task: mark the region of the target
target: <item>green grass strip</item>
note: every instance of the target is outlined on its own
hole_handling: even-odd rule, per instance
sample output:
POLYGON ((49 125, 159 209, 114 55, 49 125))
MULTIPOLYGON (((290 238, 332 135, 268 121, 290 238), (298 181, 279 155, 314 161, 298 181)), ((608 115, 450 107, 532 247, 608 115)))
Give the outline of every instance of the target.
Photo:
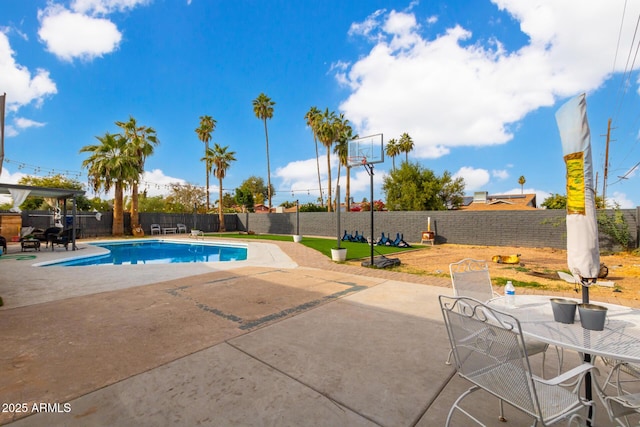
MULTIPOLYGON (((327 257, 331 257, 331 249, 337 247, 337 239, 313 237, 303 237, 301 244, 307 247, 317 250, 327 257)), ((347 249, 347 260, 355 260, 371 257, 371 246, 366 243, 359 243, 340 241, 340 247, 347 249)), ((267 240, 287 241, 292 242, 292 235, 286 235, 256 234, 224 233, 206 234, 215 237, 267 240)), ((411 248, 402 248, 390 246, 382 246, 374 245, 374 256, 387 255, 412 250, 426 248, 422 245, 412 245, 411 248)))

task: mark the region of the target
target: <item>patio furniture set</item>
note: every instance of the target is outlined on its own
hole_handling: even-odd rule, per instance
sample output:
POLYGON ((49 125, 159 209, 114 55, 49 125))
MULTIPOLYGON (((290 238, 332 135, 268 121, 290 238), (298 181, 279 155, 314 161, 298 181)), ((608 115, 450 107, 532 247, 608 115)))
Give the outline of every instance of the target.
POLYGON ((453 357, 458 374, 473 384, 452 405, 447 420, 447 426, 457 411, 479 424, 483 424, 461 402, 475 391, 484 390, 497 398, 500 406, 500 418, 504 421, 502 403, 506 402, 532 417, 535 424, 547 425, 566 420, 570 424, 576 421, 590 425, 594 419, 594 392, 602 403, 612 423, 628 426, 637 425, 640 412, 640 310, 613 304, 601 304, 606 310, 606 320, 603 326, 574 321, 575 315, 568 320, 557 321, 554 315, 549 296, 531 295, 517 296, 516 304, 493 291, 486 261, 467 259, 450 265, 454 296, 440 295, 440 304, 451 346, 448 364, 453 357), (544 355, 551 346, 558 350, 558 376, 546 380, 544 373, 544 355), (564 351, 576 351, 584 362, 562 373, 564 351), (536 354, 543 354, 542 376, 534 375, 528 358, 536 354), (598 381, 593 374, 598 372, 594 364, 599 357, 608 371, 605 381, 598 381))

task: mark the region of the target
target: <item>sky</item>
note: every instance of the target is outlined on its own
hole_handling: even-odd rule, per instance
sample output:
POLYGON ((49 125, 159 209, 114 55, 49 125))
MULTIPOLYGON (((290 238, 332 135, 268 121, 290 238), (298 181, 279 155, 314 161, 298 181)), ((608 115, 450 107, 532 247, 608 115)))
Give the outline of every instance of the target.
MULTIPOLYGON (((114 123, 134 117, 139 124, 155 128, 160 143, 146 162, 142 187, 151 195, 167 195, 169 182, 205 186, 204 145, 194 132, 203 114, 218 120, 211 140, 233 151, 237 160, 232 163, 223 182, 223 191, 231 193, 252 175, 268 180, 264 126, 253 112, 252 101, 263 92, 275 102, 273 118, 267 121, 271 178, 275 191, 273 206, 286 201, 315 202, 319 196, 315 144, 304 117, 311 107, 343 113, 360 136, 382 134, 384 143, 407 131, 416 145, 407 158, 441 175, 446 171, 465 180, 467 196, 479 190, 495 194, 537 193, 538 205, 552 193, 565 194, 566 173, 555 113, 569 99, 585 92, 591 136, 594 176, 600 196, 603 190, 608 122, 611 118, 606 195, 608 204, 628 208, 640 205, 639 94, 640 1, 563 0, 339 1, 317 1, 103 0, 0 0, 0 94, 6 92, 5 155, 0 182, 15 183, 24 175, 46 176, 60 173, 86 184, 81 147, 98 143, 96 137, 120 131, 114 123), (523 187, 517 182, 521 175, 527 180, 523 187)), ((370 176, 361 165, 351 170, 351 189, 354 200, 370 199, 370 176)), ((382 181, 392 169, 393 161, 389 158, 374 166, 374 199, 383 199, 382 181)), ((320 145, 319 165, 325 197, 327 185, 326 149, 320 145)), ((211 178, 211 200, 217 200, 218 181, 211 178)), ((337 160, 332 157, 332 186, 336 186, 337 160)), ((344 195, 345 171, 342 167, 341 190, 344 195)))

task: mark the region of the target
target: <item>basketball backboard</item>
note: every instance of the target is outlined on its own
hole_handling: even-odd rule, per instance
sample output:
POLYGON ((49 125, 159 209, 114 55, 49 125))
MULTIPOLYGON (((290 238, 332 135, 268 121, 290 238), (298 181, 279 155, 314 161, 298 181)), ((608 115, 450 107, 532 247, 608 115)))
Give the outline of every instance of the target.
POLYGON ((347 163, 348 167, 361 166, 366 164, 383 163, 384 161, 384 152, 383 135, 382 133, 355 139, 349 142, 349 149, 347 163))

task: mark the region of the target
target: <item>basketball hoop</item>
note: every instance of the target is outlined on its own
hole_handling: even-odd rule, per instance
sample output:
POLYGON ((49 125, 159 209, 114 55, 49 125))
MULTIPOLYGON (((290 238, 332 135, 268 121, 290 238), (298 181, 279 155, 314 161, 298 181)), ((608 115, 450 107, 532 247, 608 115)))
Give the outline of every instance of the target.
POLYGON ((366 165, 367 163, 367 158, 364 156, 348 156, 347 159, 347 163, 349 167, 353 167, 361 165, 366 165))

